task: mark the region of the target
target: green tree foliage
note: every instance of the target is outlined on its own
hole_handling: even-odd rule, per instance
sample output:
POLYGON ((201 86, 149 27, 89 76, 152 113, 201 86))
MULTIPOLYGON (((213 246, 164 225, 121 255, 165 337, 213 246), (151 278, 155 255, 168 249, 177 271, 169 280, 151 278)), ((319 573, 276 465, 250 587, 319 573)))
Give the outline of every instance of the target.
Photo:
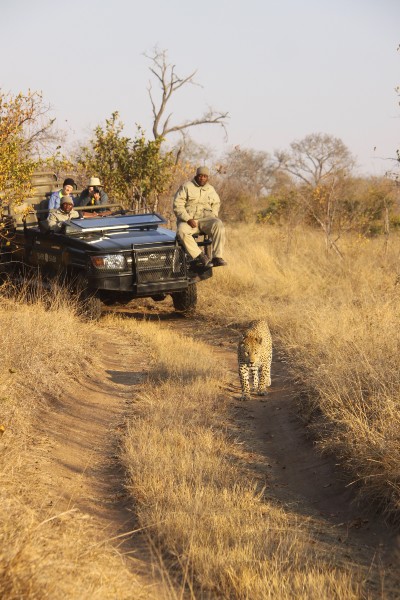
POLYGON ((331 236, 337 241, 342 233, 350 231, 357 232, 362 235, 374 235, 382 233, 388 234, 389 228, 400 228, 400 191, 395 181, 387 177, 354 177, 350 176, 333 182, 334 187, 322 183, 318 186, 313 188, 304 184, 300 185, 285 178, 281 179, 277 176, 275 184, 265 201, 265 206, 259 213, 257 219, 260 223, 276 224, 292 228, 303 222, 312 226, 318 224, 324 231, 326 235, 331 236))
POLYGON ((0 191, 4 202, 20 202, 29 196, 31 189, 31 176, 38 163, 40 149, 50 137, 50 131, 53 121, 45 117, 48 109, 43 103, 41 95, 36 92, 21 93, 15 96, 0 92, 0 191))
POLYGON ((343 202, 343 227, 357 231, 364 235, 373 235, 383 233, 388 233, 387 228, 389 227, 398 228, 400 224, 399 190, 395 181, 387 177, 371 177, 367 178, 352 178, 349 183, 346 196, 343 202))
POLYGON ((305 220, 305 210, 301 203, 298 202, 298 187, 291 177, 282 170, 278 170, 275 174, 274 181, 269 194, 263 198, 263 206, 257 215, 257 222, 282 226, 287 225, 294 227, 305 220))
POLYGON ((114 112, 106 122, 104 127, 99 124, 94 131, 94 135, 89 144, 81 148, 78 159, 78 164, 82 166, 89 176, 94 174, 100 178, 112 201, 120 203, 129 208, 157 210, 159 197, 167 188, 173 171, 174 160, 171 152, 161 152, 162 137, 155 140, 146 140, 143 130, 138 126, 136 138, 132 139, 123 134, 124 124, 120 121, 118 112, 114 112))
POLYGON ((275 156, 279 169, 291 176, 297 187, 297 192, 295 198, 295 204, 302 206, 305 216, 311 221, 319 225, 324 232, 327 249, 333 248, 340 255, 336 242, 342 233, 343 212, 347 191, 347 183, 355 162, 349 150, 341 140, 327 134, 315 133, 307 136, 301 140, 292 142, 288 151, 276 151, 275 156))
POLYGON ((278 166, 271 191, 265 199, 264 207, 258 213, 258 222, 276 224, 287 227, 289 240, 294 228, 301 223, 317 226, 324 232, 327 250, 332 248, 341 255, 337 242, 342 234, 349 231, 354 231, 364 235, 384 234, 388 237, 390 229, 399 225, 399 193, 396 182, 387 177, 375 178, 354 177, 352 170, 355 161, 341 140, 325 134, 311 134, 303 139, 292 143, 289 150, 274 153, 278 166))
POLYGON ((215 181, 222 200, 222 210, 221 214, 224 219, 233 221, 237 220, 244 221, 252 221, 260 208, 262 201, 271 189, 275 179, 275 167, 269 154, 265 152, 248 149, 237 146, 227 153, 217 167, 218 176, 215 181))

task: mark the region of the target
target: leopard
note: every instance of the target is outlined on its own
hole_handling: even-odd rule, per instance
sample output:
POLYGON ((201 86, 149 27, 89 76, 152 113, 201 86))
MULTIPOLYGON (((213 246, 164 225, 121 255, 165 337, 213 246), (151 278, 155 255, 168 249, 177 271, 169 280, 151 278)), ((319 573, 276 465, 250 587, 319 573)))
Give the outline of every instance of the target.
POLYGON ((250 400, 251 396, 251 379, 252 381, 254 390, 258 395, 263 396, 267 395, 267 389, 271 384, 272 342, 272 338, 268 324, 265 319, 260 319, 252 322, 242 335, 238 345, 238 359, 239 375, 242 393, 241 400, 250 400))

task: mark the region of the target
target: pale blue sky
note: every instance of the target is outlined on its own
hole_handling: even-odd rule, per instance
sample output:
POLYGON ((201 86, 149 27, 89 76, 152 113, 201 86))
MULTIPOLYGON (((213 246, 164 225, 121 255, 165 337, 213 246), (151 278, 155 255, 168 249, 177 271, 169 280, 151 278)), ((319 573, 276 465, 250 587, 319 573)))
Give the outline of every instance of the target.
POLYGON ((340 137, 358 159, 361 173, 380 174, 392 164, 387 158, 394 157, 400 144, 400 99, 393 90, 400 82, 400 0, 253 0, 153 1, 119 0, 0 0, 1 14, 0 53, 0 87, 5 91, 40 90, 51 105, 59 127, 67 130, 69 143, 87 137, 88 131, 118 109, 130 135, 134 132, 134 123, 140 123, 151 136, 151 109, 146 89, 150 77, 149 64, 142 54, 156 46, 166 49, 179 74, 186 75, 197 68, 196 80, 204 86, 183 89, 171 107, 178 120, 200 116, 207 106, 230 113, 227 142, 221 129, 215 126, 205 126, 192 131, 192 138, 215 148, 218 154, 235 145, 271 152, 288 147, 291 142, 313 132, 321 132, 340 137))

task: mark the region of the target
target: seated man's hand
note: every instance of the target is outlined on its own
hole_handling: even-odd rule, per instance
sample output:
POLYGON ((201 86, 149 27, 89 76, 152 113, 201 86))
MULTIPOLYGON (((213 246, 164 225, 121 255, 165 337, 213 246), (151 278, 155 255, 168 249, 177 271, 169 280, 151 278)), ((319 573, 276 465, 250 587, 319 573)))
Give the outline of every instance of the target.
POLYGON ((93 211, 82 212, 82 216, 86 218, 97 217, 99 216, 97 212, 93 211))
POLYGON ((190 227, 195 228, 197 227, 197 223, 196 220, 192 219, 189 219, 187 222, 187 223, 190 227))

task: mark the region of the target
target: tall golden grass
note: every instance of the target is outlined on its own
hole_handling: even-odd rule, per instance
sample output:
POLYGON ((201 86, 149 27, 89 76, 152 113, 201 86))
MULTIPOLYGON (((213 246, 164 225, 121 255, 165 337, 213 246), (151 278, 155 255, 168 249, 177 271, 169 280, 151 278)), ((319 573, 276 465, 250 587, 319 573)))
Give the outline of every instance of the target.
POLYGON ((134 401, 133 416, 130 421, 124 444, 124 458, 129 477, 128 484, 141 525, 147 528, 154 544, 166 552, 182 585, 186 585, 190 597, 272 599, 284 599, 362 598, 360 573, 347 571, 336 556, 328 556, 289 512, 263 500, 263 493, 242 466, 252 460, 243 446, 235 441, 230 423, 228 403, 220 391, 225 377, 224 370, 207 346, 171 331, 161 330, 156 324, 112 318, 108 322, 131 335, 133 342, 147 345, 143 352, 150 357, 151 367, 148 378, 134 401))
POLYGON ((3 287, 0 291, 0 491, 0 597, 5 600, 64 599, 104 600, 111 598, 147 598, 151 595, 139 587, 120 555, 95 528, 94 523, 76 510, 70 510, 61 514, 52 507, 46 489, 51 486, 52 474, 46 452, 46 432, 37 427, 38 419, 45 423, 51 407, 51 398, 59 395, 79 359, 81 368, 89 356, 93 326, 77 321, 74 304, 59 290, 51 296, 41 297, 26 291, 17 296, 2 296, 3 287))
MULTIPOLYGON (((153 367, 135 403, 123 450, 136 512, 152 539, 175 564, 176 572, 192 597, 330 599, 367 597, 357 570, 351 572, 341 565, 341 557, 331 556, 289 512, 267 502, 242 466, 251 458, 232 436, 227 403, 220 391, 225 371, 206 346, 149 324, 110 318, 109 323, 143 346, 153 367)), ((359 486, 364 497, 378 499, 396 511, 399 503, 398 460, 399 419, 398 414, 398 276, 399 240, 393 238, 386 249, 381 240, 346 239, 340 244, 345 258, 325 254, 323 239, 314 231, 292 232, 289 245, 285 231, 261 226, 243 226, 229 231, 228 268, 215 269, 214 278, 199 285, 199 310, 206 318, 205 327, 217 322, 242 325, 252 318, 268 318, 276 345, 307 400, 302 409, 312 415, 321 448, 336 454, 359 486)), ((92 326, 77 321, 71 303, 61 297, 49 304, 36 300, 29 305, 6 299, 0 300, 1 351, 0 382, 0 454, 1 494, 0 513, 0 587, 5 598, 146 598, 146 591, 137 589, 119 554, 94 533, 92 526, 77 513, 56 514, 45 504, 46 468, 35 426, 39 406, 46 411, 46 393, 54 395, 71 368, 71 361, 88 357, 92 326)))
POLYGON ((287 244, 287 231, 260 226, 241 226, 230 231, 228 252, 229 268, 215 269, 213 278, 199 286, 201 313, 225 323, 246 321, 251 318, 267 317, 273 330, 275 339, 294 379, 299 383, 306 399, 303 410, 314 415, 314 429, 322 449, 334 453, 357 485, 361 498, 377 500, 395 514, 400 509, 400 354, 400 290, 399 279, 400 237, 392 236, 387 244, 382 238, 372 239, 349 236, 339 242, 344 258, 325 253, 324 240, 318 232, 303 230, 291 234, 291 245, 287 244))

